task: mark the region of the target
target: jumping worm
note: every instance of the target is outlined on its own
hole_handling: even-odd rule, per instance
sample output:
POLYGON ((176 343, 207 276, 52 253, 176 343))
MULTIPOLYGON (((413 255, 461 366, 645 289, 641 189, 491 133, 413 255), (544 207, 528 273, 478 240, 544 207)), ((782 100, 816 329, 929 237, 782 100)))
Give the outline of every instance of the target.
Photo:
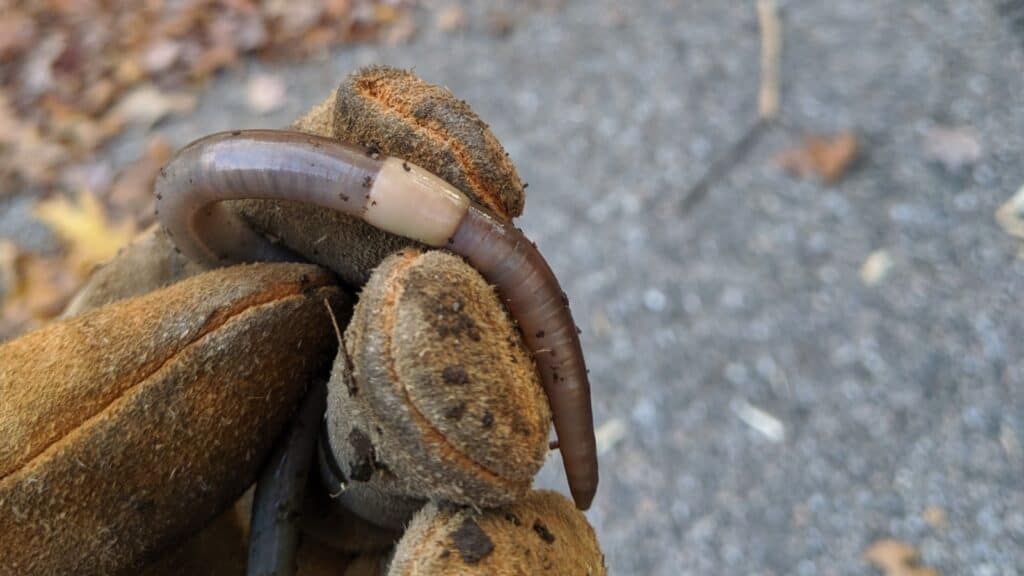
POLYGON ((300 201, 355 216, 382 230, 461 255, 498 289, 532 353, 550 404, 571 493, 579 509, 588 509, 597 488, 598 472, 588 378, 577 330, 558 280, 535 246, 516 227, 476 206, 464 194, 440 178, 411 163, 392 157, 385 157, 329 139, 289 131, 251 130, 209 135, 183 148, 162 170, 156 184, 158 217, 180 250, 188 257, 211 263, 296 259, 295 255, 249 228, 239 217, 218 202, 245 199, 268 199, 300 201))
POLYGON ((280 576, 295 574, 299 535, 299 522, 307 480, 312 462, 319 429, 318 422, 322 417, 326 403, 326 385, 318 381, 308 391, 290 431, 282 435, 258 481, 253 499, 251 529, 248 556, 248 574, 252 576, 280 576))

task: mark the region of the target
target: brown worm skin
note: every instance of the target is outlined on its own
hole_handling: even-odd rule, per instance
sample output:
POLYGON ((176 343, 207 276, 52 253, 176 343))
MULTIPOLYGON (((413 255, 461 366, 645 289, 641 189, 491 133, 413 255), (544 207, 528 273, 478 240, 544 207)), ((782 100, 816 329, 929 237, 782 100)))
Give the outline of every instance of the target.
POLYGON ((596 491, 598 472, 589 383, 579 338, 579 333, 570 312, 567 299, 550 267, 531 241, 518 229, 471 205, 448 245, 449 249, 462 256, 489 282, 497 287, 511 315, 517 323, 537 366, 549 402, 570 489, 577 506, 584 510, 588 509, 596 491))
MULTIPOLYGON (((371 199, 373 186, 385 165, 385 159, 356 146, 298 132, 271 130, 246 130, 209 135, 183 148, 162 170, 156 184, 157 215, 178 247, 189 257, 222 264, 263 260, 295 260, 299 257, 258 234, 218 202, 245 199, 267 199, 301 201, 368 220, 368 212, 387 210, 371 199)), ((535 360, 549 402, 570 489, 578 509, 589 509, 598 484, 598 472, 589 383, 578 332, 568 307, 567 299, 550 267, 532 242, 510 223, 495 217, 471 203, 453 229, 444 247, 465 258, 503 297, 535 360)), ((421 223, 404 220, 398 224, 419 230, 421 223)), ((391 228, 390 232, 412 237, 413 232, 391 228)), ((381 203, 399 202, 382 194, 381 203)), ((436 217, 425 208, 423 218, 436 217)))
POLYGON ((287 434, 282 437, 263 470, 257 483, 253 501, 247 572, 248 576, 289 576, 295 574, 299 539, 299 522, 308 478, 315 451, 317 438, 326 405, 326 385, 318 381, 307 393, 299 413, 287 434))

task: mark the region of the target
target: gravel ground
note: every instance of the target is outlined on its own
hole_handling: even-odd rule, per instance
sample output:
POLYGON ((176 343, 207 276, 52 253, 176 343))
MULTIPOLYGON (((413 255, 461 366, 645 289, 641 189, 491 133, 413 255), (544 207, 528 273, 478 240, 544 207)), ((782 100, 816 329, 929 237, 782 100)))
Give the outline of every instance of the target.
MULTIPOLYGON (((282 125, 327 93, 344 74, 363 64, 384 63, 408 67, 469 101, 503 141, 531 188, 523 226, 547 254, 573 301, 592 372, 597 422, 609 440, 602 455, 602 484, 590 517, 614 574, 871 574, 861 555, 874 540, 890 537, 910 542, 941 574, 1024 575, 1024 323, 1020 309, 1024 278, 1023 246, 998 227, 992 213, 1024 183, 1024 2, 987 0, 781 2, 784 33, 782 115, 740 162, 689 210, 682 207, 686 192, 755 122, 759 40, 753 2, 583 1, 474 4, 462 32, 442 32, 428 18, 410 44, 347 48, 315 62, 241 69, 216 80, 194 115, 161 128, 176 144, 218 129, 282 125), (862 134, 863 154, 855 167, 836 185, 794 180, 778 169, 773 158, 807 134, 848 129, 862 134), (983 156, 972 166, 952 171, 927 158, 922 143, 930 127, 968 125, 979 133, 983 156), (282 74, 288 79, 288 106, 273 116, 256 117, 245 106, 244 80, 255 71, 282 74), (893 267, 876 286, 864 285, 860 265, 876 250, 886 250, 893 267)), ((141 138, 128 136, 112 153, 127 160, 138 154, 141 138)), ((539 483, 561 487, 560 463, 551 461, 539 483)), ((0 221, 16 222, 9 202, 0 221)))

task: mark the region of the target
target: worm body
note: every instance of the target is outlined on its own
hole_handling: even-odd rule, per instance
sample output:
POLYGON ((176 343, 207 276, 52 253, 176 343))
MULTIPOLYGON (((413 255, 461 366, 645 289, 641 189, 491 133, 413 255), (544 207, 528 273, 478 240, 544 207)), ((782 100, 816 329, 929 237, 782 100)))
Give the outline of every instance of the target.
POLYGON ((278 444, 258 480, 253 500, 250 545, 248 553, 248 574, 254 576, 287 576, 295 573, 299 538, 299 522, 307 480, 313 458, 319 429, 318 422, 322 417, 326 402, 326 385, 319 381, 311 387, 290 430, 278 440, 278 444))
POLYGON ((596 490, 598 473, 588 377, 576 326, 556 277, 536 247, 516 227, 485 212, 447 182, 413 164, 396 158, 378 156, 355 146, 294 131, 250 130, 216 134, 200 139, 181 150, 161 172, 156 184, 157 210, 160 220, 184 255, 209 263, 298 259, 295 255, 250 229, 239 217, 218 203, 227 200, 268 199, 301 201, 357 217, 380 229, 461 255, 498 289, 535 359, 550 405, 571 492, 579 509, 588 509, 596 490))

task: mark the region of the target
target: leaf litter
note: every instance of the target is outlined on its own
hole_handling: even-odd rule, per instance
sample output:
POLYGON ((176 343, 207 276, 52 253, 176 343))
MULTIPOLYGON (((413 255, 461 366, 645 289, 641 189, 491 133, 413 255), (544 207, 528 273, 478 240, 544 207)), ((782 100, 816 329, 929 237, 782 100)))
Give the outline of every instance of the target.
POLYGON ((865 552, 864 557, 866 561, 881 571, 884 576, 940 576, 937 571, 922 564, 917 550, 907 543, 893 539, 885 539, 874 542, 865 552))
MULTIPOLYGON (((131 125, 147 131, 167 117, 191 112, 204 81, 249 56, 271 61, 309 57, 346 43, 377 41, 403 41, 415 33, 415 0, 305 0, 291 3, 278 0, 127 0, 112 5, 101 0, 0 0, 0 199, 13 194, 31 194, 41 199, 35 213, 62 241, 63 251, 44 255, 23 250, 11 242, 0 238, 0 342, 55 316, 95 265, 113 256, 132 235, 152 220, 151 186, 157 172, 173 152, 168 142, 153 138, 133 163, 124 168, 96 158, 96 151, 131 125)), ((285 105, 286 97, 284 81, 274 76, 256 76, 247 87, 247 102, 256 113, 269 113, 285 105)))
POLYGON ((860 151, 860 139, 854 132, 847 131, 828 135, 811 134, 806 136, 801 144, 785 150, 776 159, 778 165, 791 174, 799 178, 818 177, 823 183, 830 184, 839 181, 852 166, 860 151))

